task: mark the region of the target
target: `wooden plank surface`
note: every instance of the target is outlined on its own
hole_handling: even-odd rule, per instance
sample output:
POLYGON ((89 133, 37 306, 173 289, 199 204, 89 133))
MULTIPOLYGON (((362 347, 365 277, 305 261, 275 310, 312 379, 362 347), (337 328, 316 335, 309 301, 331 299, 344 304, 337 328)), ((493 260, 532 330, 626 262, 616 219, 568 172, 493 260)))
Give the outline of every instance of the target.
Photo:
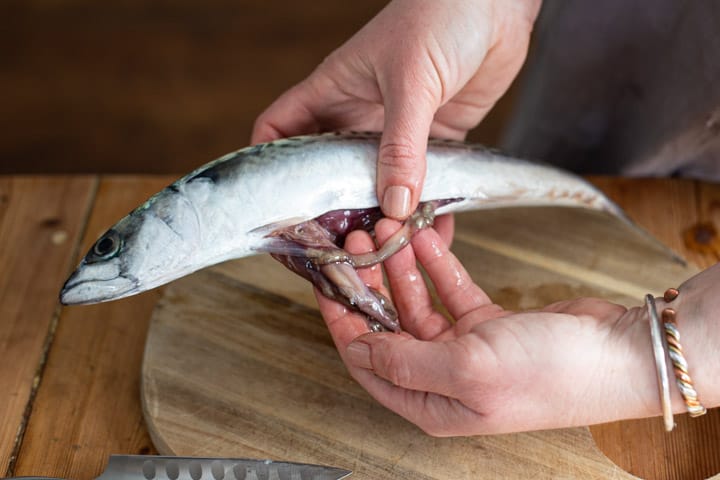
MULTIPOLYGON (((691 419, 686 415, 676 415, 677 428, 670 434, 665 433, 658 419, 645 419, 619 422, 591 427, 592 434, 601 450, 619 466, 642 478, 655 479, 703 479, 720 473, 720 409, 712 409, 707 416, 691 419)), ((666 179, 642 181, 626 179, 595 178, 594 182, 612 198, 625 207, 629 215, 655 235, 702 269, 720 261, 720 247, 717 236, 705 234, 720 225, 720 185, 666 179), (699 234, 703 242, 685 242, 689 232, 693 238, 699 234)), ((665 288, 676 285, 667 285, 650 293, 661 295, 665 288)))
POLYGON ((41 178, 0 177, 0 358, 0 473, 0 477, 9 471, 32 405, 32 396, 43 367, 43 354, 52 336, 57 308, 57 292, 69 271, 73 251, 81 234, 94 191, 95 181, 92 177, 71 178, 67 177, 41 178))
MULTIPOLYGON (((17 414, 17 399, 0 402, 2 473, 38 474, 88 479, 100 474, 110 453, 152 453, 147 432, 141 418, 138 403, 138 373, 147 323, 154 301, 151 294, 101 306, 64 309, 50 351, 49 362, 41 376, 34 376, 48 327, 39 335, 32 322, 43 322, 43 304, 50 304, 50 319, 56 303, 56 290, 65 273, 57 267, 57 281, 43 279, 54 274, 27 276, 35 272, 51 272, 59 260, 51 258, 55 248, 66 248, 65 269, 69 266, 73 243, 84 223, 81 206, 90 193, 82 188, 64 194, 46 186, 68 179, 29 179, 1 178, 0 183, 0 278, 0 295, 14 291, 18 296, 3 296, 1 307, 0 351, 9 362, 0 362, 2 391, 28 392, 40 382, 29 425, 14 472, 6 470, 16 430, 23 417, 17 414), (19 340, 35 344, 29 349, 19 349, 16 335, 9 344, 7 336, 17 328, 24 328, 19 340), (61 212, 62 225, 41 223, 45 212, 61 212), (21 304, 22 311, 8 316, 12 306, 21 304), (28 277, 46 286, 22 284, 28 277), (11 217, 15 218, 13 229, 6 228, 11 217), (16 377, 21 369, 32 374, 16 377), (47 244, 48 230, 55 243, 47 244), (10 318, 15 326, 6 329, 10 318), (70 223, 78 226, 75 234, 70 223)), ((718 418, 716 409, 709 416, 683 424, 683 417, 678 418, 681 429, 670 436, 659 430, 657 422, 624 422, 591 429, 600 448, 621 466, 633 472, 646 472, 645 478, 703 478, 717 473, 718 418), (672 439, 686 429, 695 427, 687 445, 672 439)), ((638 221, 681 252, 685 241, 677 232, 701 224, 718 225, 720 191, 716 186, 689 182, 598 179, 594 180, 621 202, 638 221), (671 220, 665 229, 659 213, 673 204, 685 207, 671 209, 671 220)), ((266 258, 247 259, 244 269, 264 271, 259 285, 241 285, 238 302, 243 303, 248 296, 265 308, 267 324, 255 324, 256 333, 277 328, 272 304, 301 318, 300 329, 314 339, 324 331, 316 319, 306 326, 307 312, 314 312, 314 301, 305 283, 288 281, 284 270, 274 264, 264 270, 266 258), (282 283, 298 305, 292 307, 267 293, 266 285, 282 283)), ((83 251, 107 225, 172 179, 124 178, 112 177, 102 182, 97 206, 83 243, 83 251)), ((516 455, 520 464, 538 466, 533 476, 550 477, 547 460, 505 435, 490 443, 516 455)), ((705 266, 715 261, 716 250, 710 249, 696 254, 696 261, 705 266)), ((497 291, 508 304, 524 302, 514 290, 497 291)), ((576 464, 567 459, 563 477, 581 478, 576 464)), ((237 275, 238 265, 231 263, 218 268, 221 278, 237 275)), ((553 445, 552 452, 566 456, 564 438, 553 445)), ((576 284, 567 283, 563 294, 584 293, 576 284)), ((218 452, 222 439, 198 447, 218 452)), ((534 302, 548 299, 546 292, 536 288, 534 302)), ((238 406, 224 405, 219 414, 234 414, 238 406)), ((576 438, 583 448, 593 449, 587 436, 576 438)), ((529 434, 524 439, 536 445, 546 440, 529 434)), ((318 358, 333 354, 326 343, 318 358)), ((445 451, 442 445, 434 445, 440 458, 445 451)), ((459 241, 457 248, 476 248, 459 241)), ((350 399, 357 405, 363 393, 350 399)), ((309 367, 297 366, 307 376, 309 367)), ((479 450, 472 455, 487 455, 486 450, 479 450)), ((397 467, 386 463, 384 472, 397 467)), ((476 478, 471 468, 465 477, 476 478)), ((236 445, 242 446, 248 440, 241 438, 236 445)), ((398 454, 400 465, 408 459, 398 454)), ((607 476, 620 476, 618 469, 607 476)), ((197 414, 209 411, 204 405, 197 414)))
MULTIPOLYGON (((14 471, 14 475, 40 475, 80 479, 94 478, 104 467, 110 453, 154 453, 146 432, 139 403, 139 370, 149 316, 159 294, 159 290, 121 301, 91 306, 63 308, 27 430, 14 471)), ((82 243, 82 255, 110 224, 173 180, 168 177, 113 177, 100 181, 97 196, 82 243)), ((59 281, 42 297, 56 301, 59 281)), ((66 266, 70 259, 68 254, 63 259, 66 266)))
MULTIPOLYGON (((347 377, 320 322, 308 287, 289 277, 284 281, 279 267, 263 257, 230 263, 187 278, 168 288, 152 320, 143 370, 143 402, 151 434, 160 452, 188 455, 246 455, 335 464, 356 470, 356 478, 442 478, 525 477, 622 478, 624 474, 596 449, 587 428, 470 439, 432 439, 379 406, 347 377)), ((573 210, 524 213, 492 210, 459 218, 454 250, 489 293, 510 308, 528 308, 579 295, 599 295, 626 304, 638 304, 644 292, 662 293, 668 282, 678 283, 697 271, 692 267, 682 268, 646 237, 633 235, 625 226, 601 216, 573 210)), ((697 194, 694 182, 663 181, 619 181, 615 199, 635 205, 630 214, 680 252, 683 245, 677 228, 691 226, 697 209, 697 194), (668 213, 658 221, 657 214, 665 206, 668 213)), ((658 418, 643 423, 653 431, 637 431, 621 445, 632 461, 621 465, 645 478, 693 478, 686 474, 713 473, 715 452, 701 445, 715 439, 713 430, 693 430, 697 454, 685 452, 658 427, 658 418), (688 469, 688 463, 707 460, 708 466, 688 469)), ((606 429, 605 444, 618 441, 617 433, 606 429)), ((711 415, 704 422, 717 422, 711 415)))

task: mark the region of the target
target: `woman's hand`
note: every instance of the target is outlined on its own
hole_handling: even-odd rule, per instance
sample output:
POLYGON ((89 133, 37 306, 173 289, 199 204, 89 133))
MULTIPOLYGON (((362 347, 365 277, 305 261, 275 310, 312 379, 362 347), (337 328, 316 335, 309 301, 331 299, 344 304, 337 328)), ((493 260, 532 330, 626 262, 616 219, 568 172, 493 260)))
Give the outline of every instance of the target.
POLYGON ((252 143, 270 141, 281 137, 341 129, 383 131, 378 160, 377 194, 385 215, 402 220, 416 209, 425 175, 425 154, 428 135, 462 140, 469 129, 477 125, 509 86, 525 60, 530 33, 540 5, 540 0, 394 0, 351 39, 328 57, 310 76, 283 94, 257 119, 252 136, 252 143))
MULTIPOLYGON (((405 333, 368 333, 364 318, 319 295, 320 306, 341 355, 353 377, 382 404, 434 435, 471 435, 574 426, 661 414, 648 324, 645 308, 628 309, 602 300, 587 298, 557 303, 537 311, 514 313, 495 305, 470 277, 433 229, 417 233, 411 245, 386 261, 387 276, 405 333), (454 323, 449 322, 433 303, 416 260, 423 266, 454 323)), ((698 386, 700 394, 707 393, 706 402, 716 405, 719 398, 710 394, 712 373, 700 369, 704 348, 694 337, 698 329, 684 324, 680 311, 681 330, 687 330, 692 339, 698 386)), ((357 253, 374 249, 371 239, 363 232, 353 232, 345 247, 357 253)), ((382 289, 382 273, 378 266, 360 272, 369 285, 382 289)), ((376 226, 377 238, 381 244, 399 224, 385 219, 376 226)), ((677 391, 673 403, 676 414, 685 410, 677 391)))

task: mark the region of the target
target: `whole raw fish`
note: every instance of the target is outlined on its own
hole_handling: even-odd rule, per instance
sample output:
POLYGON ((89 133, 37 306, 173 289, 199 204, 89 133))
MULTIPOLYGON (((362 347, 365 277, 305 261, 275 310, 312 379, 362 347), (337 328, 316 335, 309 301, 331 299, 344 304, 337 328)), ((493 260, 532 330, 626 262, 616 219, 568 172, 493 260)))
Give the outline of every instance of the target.
MULTIPOLYGON (((290 138, 245 148, 224 156, 196 170, 160 191, 106 232, 89 251, 62 289, 61 300, 64 304, 96 303, 116 299, 139 293, 219 262, 269 251, 294 270, 312 280, 322 291, 364 311, 388 328, 397 329, 393 310, 384 297, 364 286, 355 273, 353 259, 344 255, 337 245, 349 230, 360 228, 371 229, 380 216, 375 191, 376 165, 379 136, 373 133, 334 133, 290 138)), ((625 219, 623 212, 596 188, 575 175, 545 165, 509 158, 482 146, 452 141, 430 140, 427 153, 427 172, 421 200, 426 205, 425 213, 415 216, 413 220, 432 221, 432 206, 437 214, 506 206, 563 205, 608 211, 625 219)))

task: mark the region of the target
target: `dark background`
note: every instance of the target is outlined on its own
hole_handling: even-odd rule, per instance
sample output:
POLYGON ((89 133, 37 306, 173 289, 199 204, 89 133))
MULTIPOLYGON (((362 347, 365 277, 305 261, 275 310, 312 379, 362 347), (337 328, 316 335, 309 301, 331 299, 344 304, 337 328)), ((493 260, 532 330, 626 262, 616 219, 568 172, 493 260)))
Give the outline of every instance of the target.
MULTIPOLYGON (((365 0, 359 2, 270 0, 2 0, 0 10, 0 173, 97 172, 183 173, 224 153, 247 145, 255 117, 283 91, 306 76, 330 52, 346 40, 382 8, 387 1, 365 0)), ((504 100, 470 138, 494 146, 510 102, 504 100)))

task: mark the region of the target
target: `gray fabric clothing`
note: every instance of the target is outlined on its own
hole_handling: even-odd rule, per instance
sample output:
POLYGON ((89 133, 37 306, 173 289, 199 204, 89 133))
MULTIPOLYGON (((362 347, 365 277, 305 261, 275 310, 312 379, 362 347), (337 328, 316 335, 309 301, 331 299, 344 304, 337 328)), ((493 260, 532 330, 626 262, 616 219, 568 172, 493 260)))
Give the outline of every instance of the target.
POLYGON ((504 150, 519 156, 539 159, 582 173, 618 173, 635 176, 686 176, 720 181, 720 2, 699 0, 686 2, 675 0, 604 0, 600 2, 561 0, 546 0, 536 28, 515 111, 501 145, 504 150))

